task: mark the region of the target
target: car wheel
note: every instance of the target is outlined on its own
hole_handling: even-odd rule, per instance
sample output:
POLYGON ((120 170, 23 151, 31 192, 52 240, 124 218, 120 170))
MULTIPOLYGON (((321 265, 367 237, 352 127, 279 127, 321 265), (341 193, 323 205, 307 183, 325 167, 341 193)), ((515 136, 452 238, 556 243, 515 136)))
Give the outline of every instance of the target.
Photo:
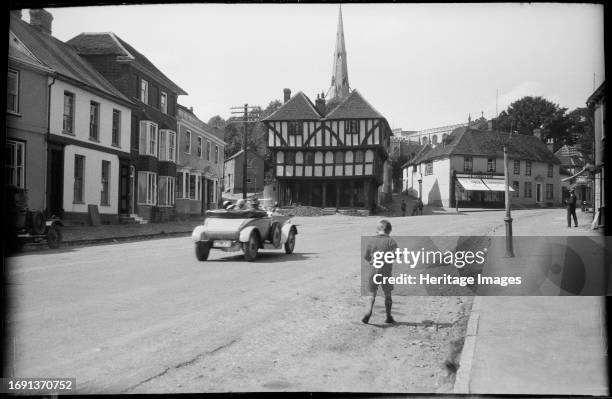
POLYGON ((249 241, 245 243, 242 243, 242 250, 244 254, 245 259, 250 262, 254 261, 256 259, 259 247, 259 242, 257 234, 258 233, 252 232, 249 238, 249 241))
POLYGON ((55 225, 52 225, 49 229, 47 236, 47 242, 49 247, 53 249, 56 249, 60 247, 62 240, 62 234, 60 228, 55 225))
POLYGON ((209 255, 210 249, 210 243, 202 241, 200 241, 195 243, 195 254, 198 261, 206 261, 209 255))
POLYGON ((290 254, 294 251, 295 243, 295 234, 294 230, 290 230, 287 240, 284 245, 285 252, 286 254, 290 254))
POLYGON ((271 241, 273 245, 275 248, 279 248, 281 244, 281 238, 282 234, 281 231, 281 227, 279 223, 274 223, 271 229, 271 241))

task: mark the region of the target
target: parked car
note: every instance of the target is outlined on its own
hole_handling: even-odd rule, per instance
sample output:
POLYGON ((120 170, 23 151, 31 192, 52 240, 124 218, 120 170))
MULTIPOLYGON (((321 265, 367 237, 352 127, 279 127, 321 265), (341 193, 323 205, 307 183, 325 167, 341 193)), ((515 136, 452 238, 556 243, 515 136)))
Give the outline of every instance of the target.
POLYGON ((49 247, 54 249, 60 247, 62 240, 62 236, 61 227, 63 224, 61 220, 54 216, 47 219, 41 211, 29 209, 27 205, 27 190, 13 186, 5 187, 7 210, 7 217, 9 237, 9 248, 12 250, 20 250, 25 243, 46 243, 49 247))
POLYGON ((291 217, 267 212, 260 210, 223 210, 207 211, 204 223, 193 230, 192 237, 195 244, 195 256, 200 261, 207 260, 211 249, 219 249, 226 252, 243 251, 246 261, 255 261, 259 249, 284 249, 285 253, 290 254, 294 251, 297 232, 297 227, 290 221, 291 217))

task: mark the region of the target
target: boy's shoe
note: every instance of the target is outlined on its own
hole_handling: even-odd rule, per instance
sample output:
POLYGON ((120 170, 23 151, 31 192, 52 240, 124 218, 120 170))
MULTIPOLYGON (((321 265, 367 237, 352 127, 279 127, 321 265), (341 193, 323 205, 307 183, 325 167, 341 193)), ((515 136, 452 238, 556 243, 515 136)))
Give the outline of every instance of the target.
POLYGON ((395 323, 395 322, 394 318, 390 315, 386 317, 385 323, 391 324, 395 323))
POLYGON ((368 324, 369 320, 371 316, 371 314, 366 314, 361 320, 364 324, 368 324))

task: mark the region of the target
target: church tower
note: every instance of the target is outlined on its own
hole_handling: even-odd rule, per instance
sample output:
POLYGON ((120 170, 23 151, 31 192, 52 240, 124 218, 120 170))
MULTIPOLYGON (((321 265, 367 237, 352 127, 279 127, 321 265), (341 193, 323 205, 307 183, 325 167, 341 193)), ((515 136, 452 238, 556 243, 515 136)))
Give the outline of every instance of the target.
POLYGON ((347 61, 347 57, 344 38, 342 14, 341 5, 339 11, 336 45, 334 54, 333 71, 331 83, 331 86, 328 92, 328 101, 336 103, 342 101, 349 95, 350 91, 348 79, 347 61))

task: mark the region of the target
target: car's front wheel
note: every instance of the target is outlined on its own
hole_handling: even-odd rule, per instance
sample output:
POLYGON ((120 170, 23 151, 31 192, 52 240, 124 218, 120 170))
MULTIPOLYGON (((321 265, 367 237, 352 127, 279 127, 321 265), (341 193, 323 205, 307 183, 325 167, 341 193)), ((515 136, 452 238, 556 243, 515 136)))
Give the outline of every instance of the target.
POLYGON ((290 230, 289 234, 288 235, 287 240, 284 245, 284 247, 286 254, 290 254, 294 251, 295 243, 295 234, 294 230, 290 230))
POLYGON ((195 250, 195 254, 198 261, 206 261, 209 255, 210 249, 210 243, 201 241, 197 242, 196 241, 195 250))
POLYGON ((254 261, 256 259, 259 247, 259 242, 257 234, 253 231, 250 235, 248 242, 242 243, 242 250, 244 254, 245 259, 250 262, 254 261))

